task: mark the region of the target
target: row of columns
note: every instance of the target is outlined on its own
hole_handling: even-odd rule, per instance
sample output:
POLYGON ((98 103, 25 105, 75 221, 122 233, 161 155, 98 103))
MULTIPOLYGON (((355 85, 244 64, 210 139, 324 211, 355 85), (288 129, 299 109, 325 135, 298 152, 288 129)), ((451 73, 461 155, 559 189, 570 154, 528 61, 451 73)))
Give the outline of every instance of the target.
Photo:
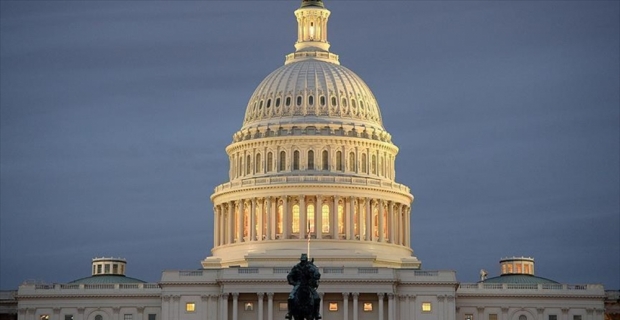
POLYGON ((330 171, 346 172, 376 176, 392 179, 395 177, 395 155, 379 149, 356 147, 347 150, 340 147, 333 147, 327 150, 303 150, 277 147, 275 151, 270 151, 265 147, 263 151, 254 149, 235 153, 229 156, 230 165, 229 176, 231 180, 242 177, 280 172, 315 170, 319 171, 326 167, 330 171), (312 159, 308 159, 308 151, 312 151, 312 159), (322 152, 327 152, 328 156, 324 157, 322 152), (298 157, 293 156, 298 152, 298 157))
POLYGON ((406 246, 410 246, 410 208, 408 204, 369 198, 310 195, 253 198, 216 204, 214 208, 214 247, 242 242, 284 239, 297 238, 305 238, 308 224, 308 209, 310 205, 314 206, 314 231, 311 236, 317 239, 339 239, 384 242, 406 246), (298 232, 293 232, 293 209, 294 205, 299 205, 299 214, 298 225, 295 226, 298 232), (323 205, 328 205, 329 214, 327 221, 323 221, 323 205), (329 232, 322 232, 325 228, 329 232), (340 217, 339 211, 343 212, 340 217))

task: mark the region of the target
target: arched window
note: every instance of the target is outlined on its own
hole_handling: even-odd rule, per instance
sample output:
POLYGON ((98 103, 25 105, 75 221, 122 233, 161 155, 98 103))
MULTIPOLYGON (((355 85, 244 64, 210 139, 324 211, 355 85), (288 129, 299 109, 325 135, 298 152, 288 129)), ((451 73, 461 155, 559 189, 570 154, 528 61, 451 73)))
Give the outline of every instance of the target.
POLYGON ((307 156, 308 157, 307 162, 307 169, 310 170, 314 170, 314 152, 311 150, 309 150, 307 156))
POLYGON ((283 206, 284 205, 280 204, 277 209, 276 222, 276 233, 278 234, 282 234, 283 232, 283 206))
POLYGON ((310 229, 306 231, 311 233, 311 234, 315 233, 315 208, 314 204, 309 204, 307 207, 307 223, 309 228, 310 229))
POLYGON ((95 318, 95 320, 103 320, 103 319, 102 315, 96 315, 95 318))
POLYGON ((519 320, 527 320, 527 316, 525 315, 520 315, 519 318, 519 320))
POLYGON ((267 155, 267 172, 272 172, 273 170, 273 153, 271 152, 270 151, 267 155))
POLYGON ((311 94, 308 98, 308 102, 311 107, 314 103, 314 98, 311 94))
POLYGON ((238 163, 237 170, 238 168, 237 176, 241 176, 242 175, 243 165, 243 160, 242 156, 239 156, 238 159, 238 163))
POLYGON ((287 107, 290 106, 291 102, 291 97, 286 97, 285 104, 287 107))
POLYGON ((299 170, 300 152, 296 150, 293 155, 293 170, 299 170))
POLYGON ((377 169, 376 166, 376 155, 373 154, 371 160, 372 158, 371 163, 371 172, 372 174, 376 174, 377 173, 376 170, 377 169))
POLYGON ((244 207, 243 218, 243 237, 245 238, 249 236, 250 227, 250 223, 249 206, 245 205, 244 207))
POLYGON ((343 107, 347 107, 347 99, 343 97, 342 100, 342 105, 343 107))
POLYGON ((245 174, 247 175, 251 174, 251 156, 249 155, 247 155, 246 160, 246 170, 245 174))
POLYGON ((322 170, 329 170, 329 157, 327 149, 322 152, 322 170))
POLYGON ((354 152, 350 152, 349 157, 349 169, 350 171, 355 172, 356 170, 355 156, 354 152))
POLYGON ((345 228, 345 224, 344 209, 343 204, 339 203, 338 206, 338 233, 340 234, 344 234, 345 228))
POLYGON ((341 151, 337 151, 336 156, 336 170, 342 171, 343 170, 342 157, 342 153, 341 151))
POLYGON ((298 96, 297 99, 297 106, 300 106, 302 103, 302 96, 298 96))
POLYGON ((356 109, 357 105, 356 104, 356 100, 352 99, 351 101, 351 105, 353 109, 356 109))
POLYGON ((320 96, 320 104, 321 106, 325 106, 326 102, 325 96, 320 96))
POLYGON ((260 153, 256 155, 255 166, 255 173, 257 174, 262 172, 261 167, 262 163, 261 162, 261 155, 260 153))
POLYGON ((362 154, 362 173, 367 173, 367 156, 366 154, 362 154))
POLYGON ((283 171, 286 170, 286 155, 285 151, 281 151, 280 153, 279 166, 279 171, 283 171))
POLYGON ((331 99, 331 104, 332 106, 336 106, 337 104, 337 100, 335 96, 332 96, 331 99))
POLYGON ((330 232, 330 224, 329 207, 327 204, 323 204, 321 208, 322 212, 322 233, 324 233, 325 234, 330 232))
POLYGON ((278 107, 280 106, 280 103, 281 101, 279 97, 277 99, 276 97, 275 106, 278 107))
POLYGON ((384 176, 384 158, 382 155, 379 160, 379 166, 380 172, 380 176, 384 176))
POLYGON ((271 104, 271 99, 268 99, 267 102, 266 108, 270 108, 271 104))
POLYGON ((295 233, 299 233, 300 213, 300 207, 298 204, 294 204, 292 208, 292 232, 295 233))

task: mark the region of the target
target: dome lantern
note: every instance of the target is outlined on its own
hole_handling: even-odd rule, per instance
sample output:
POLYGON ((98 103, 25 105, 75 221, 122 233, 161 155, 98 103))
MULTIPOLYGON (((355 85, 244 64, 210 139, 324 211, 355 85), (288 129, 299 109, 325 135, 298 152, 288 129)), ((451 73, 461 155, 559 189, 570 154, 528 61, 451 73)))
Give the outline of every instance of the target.
POLYGON ((298 39, 295 46, 297 52, 304 51, 313 51, 328 52, 330 46, 327 40, 327 24, 330 13, 330 11, 325 8, 322 1, 312 0, 303 0, 300 8, 294 12, 298 22, 298 39))

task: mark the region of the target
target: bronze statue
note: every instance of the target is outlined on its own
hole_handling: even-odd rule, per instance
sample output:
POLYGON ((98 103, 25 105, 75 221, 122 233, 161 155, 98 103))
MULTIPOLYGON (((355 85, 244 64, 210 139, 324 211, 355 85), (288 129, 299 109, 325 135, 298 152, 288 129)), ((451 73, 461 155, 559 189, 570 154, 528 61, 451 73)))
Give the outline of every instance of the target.
POLYGON ((285 319, 300 320, 315 320, 322 319, 319 310, 321 300, 316 290, 318 288, 320 277, 319 269, 314 264, 314 259, 308 261, 307 254, 302 254, 300 258, 300 262, 292 268, 287 277, 288 283, 294 286, 288 298, 288 313, 285 319))

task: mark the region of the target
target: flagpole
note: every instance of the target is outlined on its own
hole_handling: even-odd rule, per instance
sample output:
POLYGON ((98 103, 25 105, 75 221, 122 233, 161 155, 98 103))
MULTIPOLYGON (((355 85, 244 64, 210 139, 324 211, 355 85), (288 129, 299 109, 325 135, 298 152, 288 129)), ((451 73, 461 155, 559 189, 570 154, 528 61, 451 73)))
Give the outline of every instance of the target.
POLYGON ((311 235, 310 222, 308 222, 307 233, 307 255, 309 259, 310 257, 310 241, 311 235))

